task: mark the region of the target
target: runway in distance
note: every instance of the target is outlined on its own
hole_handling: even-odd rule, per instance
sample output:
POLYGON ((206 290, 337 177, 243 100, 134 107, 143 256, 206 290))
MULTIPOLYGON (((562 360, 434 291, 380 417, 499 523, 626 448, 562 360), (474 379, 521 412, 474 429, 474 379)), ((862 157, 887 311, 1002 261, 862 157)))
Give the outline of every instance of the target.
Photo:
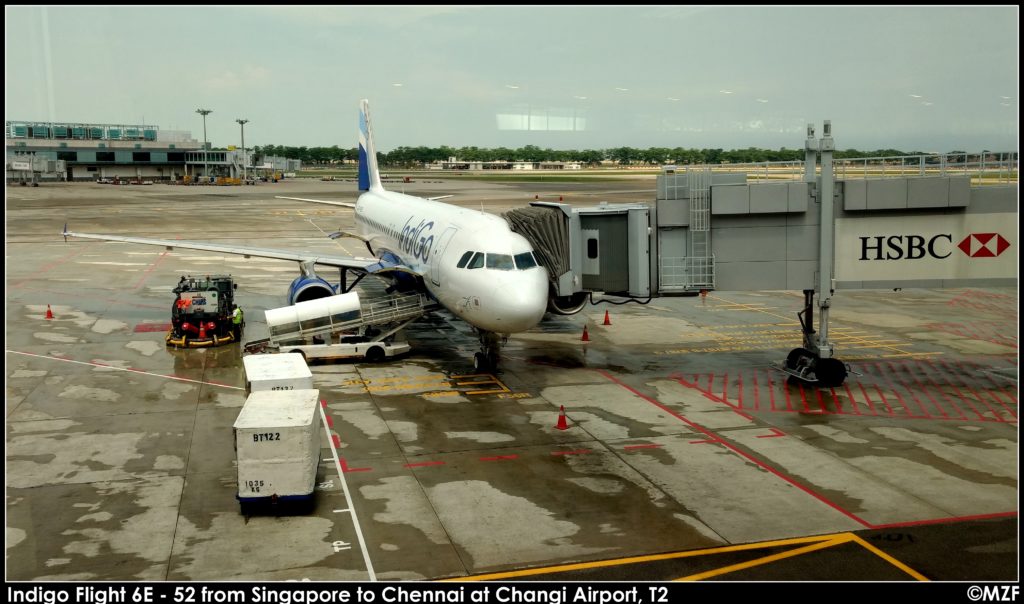
POLYGON ((350 289, 346 282, 347 271, 362 275, 371 274, 393 278, 396 285, 427 293, 450 312, 474 326, 482 347, 474 357, 474 367, 479 370, 496 369, 502 339, 513 333, 529 330, 539 323, 549 305, 549 281, 546 269, 538 264, 529 241, 509 228, 508 222, 498 216, 429 199, 385 190, 381 184, 367 99, 360 103, 359 126, 359 196, 356 203, 298 198, 285 198, 354 208, 356 232, 334 234, 362 239, 377 261, 349 256, 338 256, 177 240, 165 240, 72 232, 64 228, 63 236, 162 246, 295 261, 299 263, 301 273, 288 288, 288 304, 330 296, 350 289), (333 286, 315 272, 315 265, 337 267, 341 272, 341 284, 333 286))

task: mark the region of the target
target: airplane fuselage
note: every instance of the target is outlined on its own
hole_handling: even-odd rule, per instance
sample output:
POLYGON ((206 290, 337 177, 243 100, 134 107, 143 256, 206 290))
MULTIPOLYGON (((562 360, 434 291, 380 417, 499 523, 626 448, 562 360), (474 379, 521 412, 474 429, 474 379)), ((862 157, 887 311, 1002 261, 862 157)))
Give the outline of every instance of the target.
POLYGON ((394 192, 372 189, 360 195, 355 208, 355 220, 359 235, 367 239, 375 253, 381 258, 403 264, 422 276, 425 287, 438 302, 453 313, 481 330, 505 334, 524 331, 538 325, 546 309, 548 297, 548 277, 544 268, 536 264, 529 241, 513 232, 502 218, 491 214, 394 192))

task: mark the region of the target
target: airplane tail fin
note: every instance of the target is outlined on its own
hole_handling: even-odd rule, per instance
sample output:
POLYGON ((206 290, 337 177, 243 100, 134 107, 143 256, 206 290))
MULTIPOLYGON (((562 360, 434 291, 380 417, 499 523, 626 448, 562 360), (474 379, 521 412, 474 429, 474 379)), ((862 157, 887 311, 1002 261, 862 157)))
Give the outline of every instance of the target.
POLYGON ((360 191, 377 190, 383 189, 380 179, 372 133, 372 129, 367 99, 363 99, 360 104, 359 129, 359 163, 358 182, 360 191))

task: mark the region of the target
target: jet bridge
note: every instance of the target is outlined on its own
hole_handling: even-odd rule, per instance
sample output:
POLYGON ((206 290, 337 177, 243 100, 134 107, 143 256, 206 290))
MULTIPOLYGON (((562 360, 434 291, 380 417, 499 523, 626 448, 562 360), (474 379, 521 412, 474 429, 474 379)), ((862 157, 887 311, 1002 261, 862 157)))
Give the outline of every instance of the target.
POLYGON ((593 291, 622 296, 648 298, 651 290, 650 226, 654 218, 652 208, 646 204, 602 204, 594 207, 572 208, 569 204, 549 202, 532 202, 529 207, 511 210, 504 215, 513 230, 527 238, 533 245, 538 262, 548 270, 552 295, 551 310, 564 314, 579 312, 593 291))
POLYGON ((658 178, 655 204, 605 204, 591 208, 573 208, 567 204, 540 202, 505 214, 513 229, 529 239, 551 278, 552 310, 566 315, 581 311, 593 291, 638 297, 716 289, 733 291, 796 290, 804 292, 805 305, 798 315, 804 338, 803 347, 793 350, 780 368, 797 379, 825 386, 841 384, 847 373, 846 365, 835 359, 828 318, 831 299, 837 289, 865 289, 975 287, 1017 287, 1018 210, 1017 154, 999 154, 998 166, 991 163, 988 152, 980 154, 980 170, 961 162, 922 156, 908 169, 903 157, 894 176, 894 157, 871 160, 839 160, 838 179, 830 123, 825 121, 824 136, 819 140, 809 124, 803 166, 688 166, 683 172, 669 165, 658 178))

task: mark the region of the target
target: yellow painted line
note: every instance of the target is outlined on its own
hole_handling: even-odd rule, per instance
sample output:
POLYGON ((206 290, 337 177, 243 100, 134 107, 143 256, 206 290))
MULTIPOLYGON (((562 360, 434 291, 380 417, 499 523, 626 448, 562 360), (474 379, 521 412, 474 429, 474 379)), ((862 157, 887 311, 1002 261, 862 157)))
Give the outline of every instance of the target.
POLYGON ((788 558, 850 542, 853 534, 844 534, 822 542, 756 559, 676 579, 673 581, 696 581, 766 564, 788 558))
MULTIPOLYGON (((764 310, 756 309, 751 309, 757 312, 761 312, 770 316, 782 319, 786 321, 792 321, 792 318, 781 315, 764 310)), ((718 297, 709 295, 708 297, 719 301, 727 304, 731 304, 731 302, 727 300, 718 297)))
POLYGON ((903 358, 910 357, 933 356, 945 354, 942 352, 914 352, 912 353, 892 354, 884 355, 880 358, 903 358))
POLYGON ((929 581, 929 579, 888 554, 875 547, 858 536, 851 534, 852 540, 888 562, 919 581, 929 581))
POLYGON ((551 574, 571 571, 659 561, 758 549, 808 543, 829 542, 846 533, 840 534, 814 536, 718 547, 706 549, 607 560, 529 569, 455 578, 443 580, 447 582, 460 581, 478 581, 507 579, 544 574, 551 574))

